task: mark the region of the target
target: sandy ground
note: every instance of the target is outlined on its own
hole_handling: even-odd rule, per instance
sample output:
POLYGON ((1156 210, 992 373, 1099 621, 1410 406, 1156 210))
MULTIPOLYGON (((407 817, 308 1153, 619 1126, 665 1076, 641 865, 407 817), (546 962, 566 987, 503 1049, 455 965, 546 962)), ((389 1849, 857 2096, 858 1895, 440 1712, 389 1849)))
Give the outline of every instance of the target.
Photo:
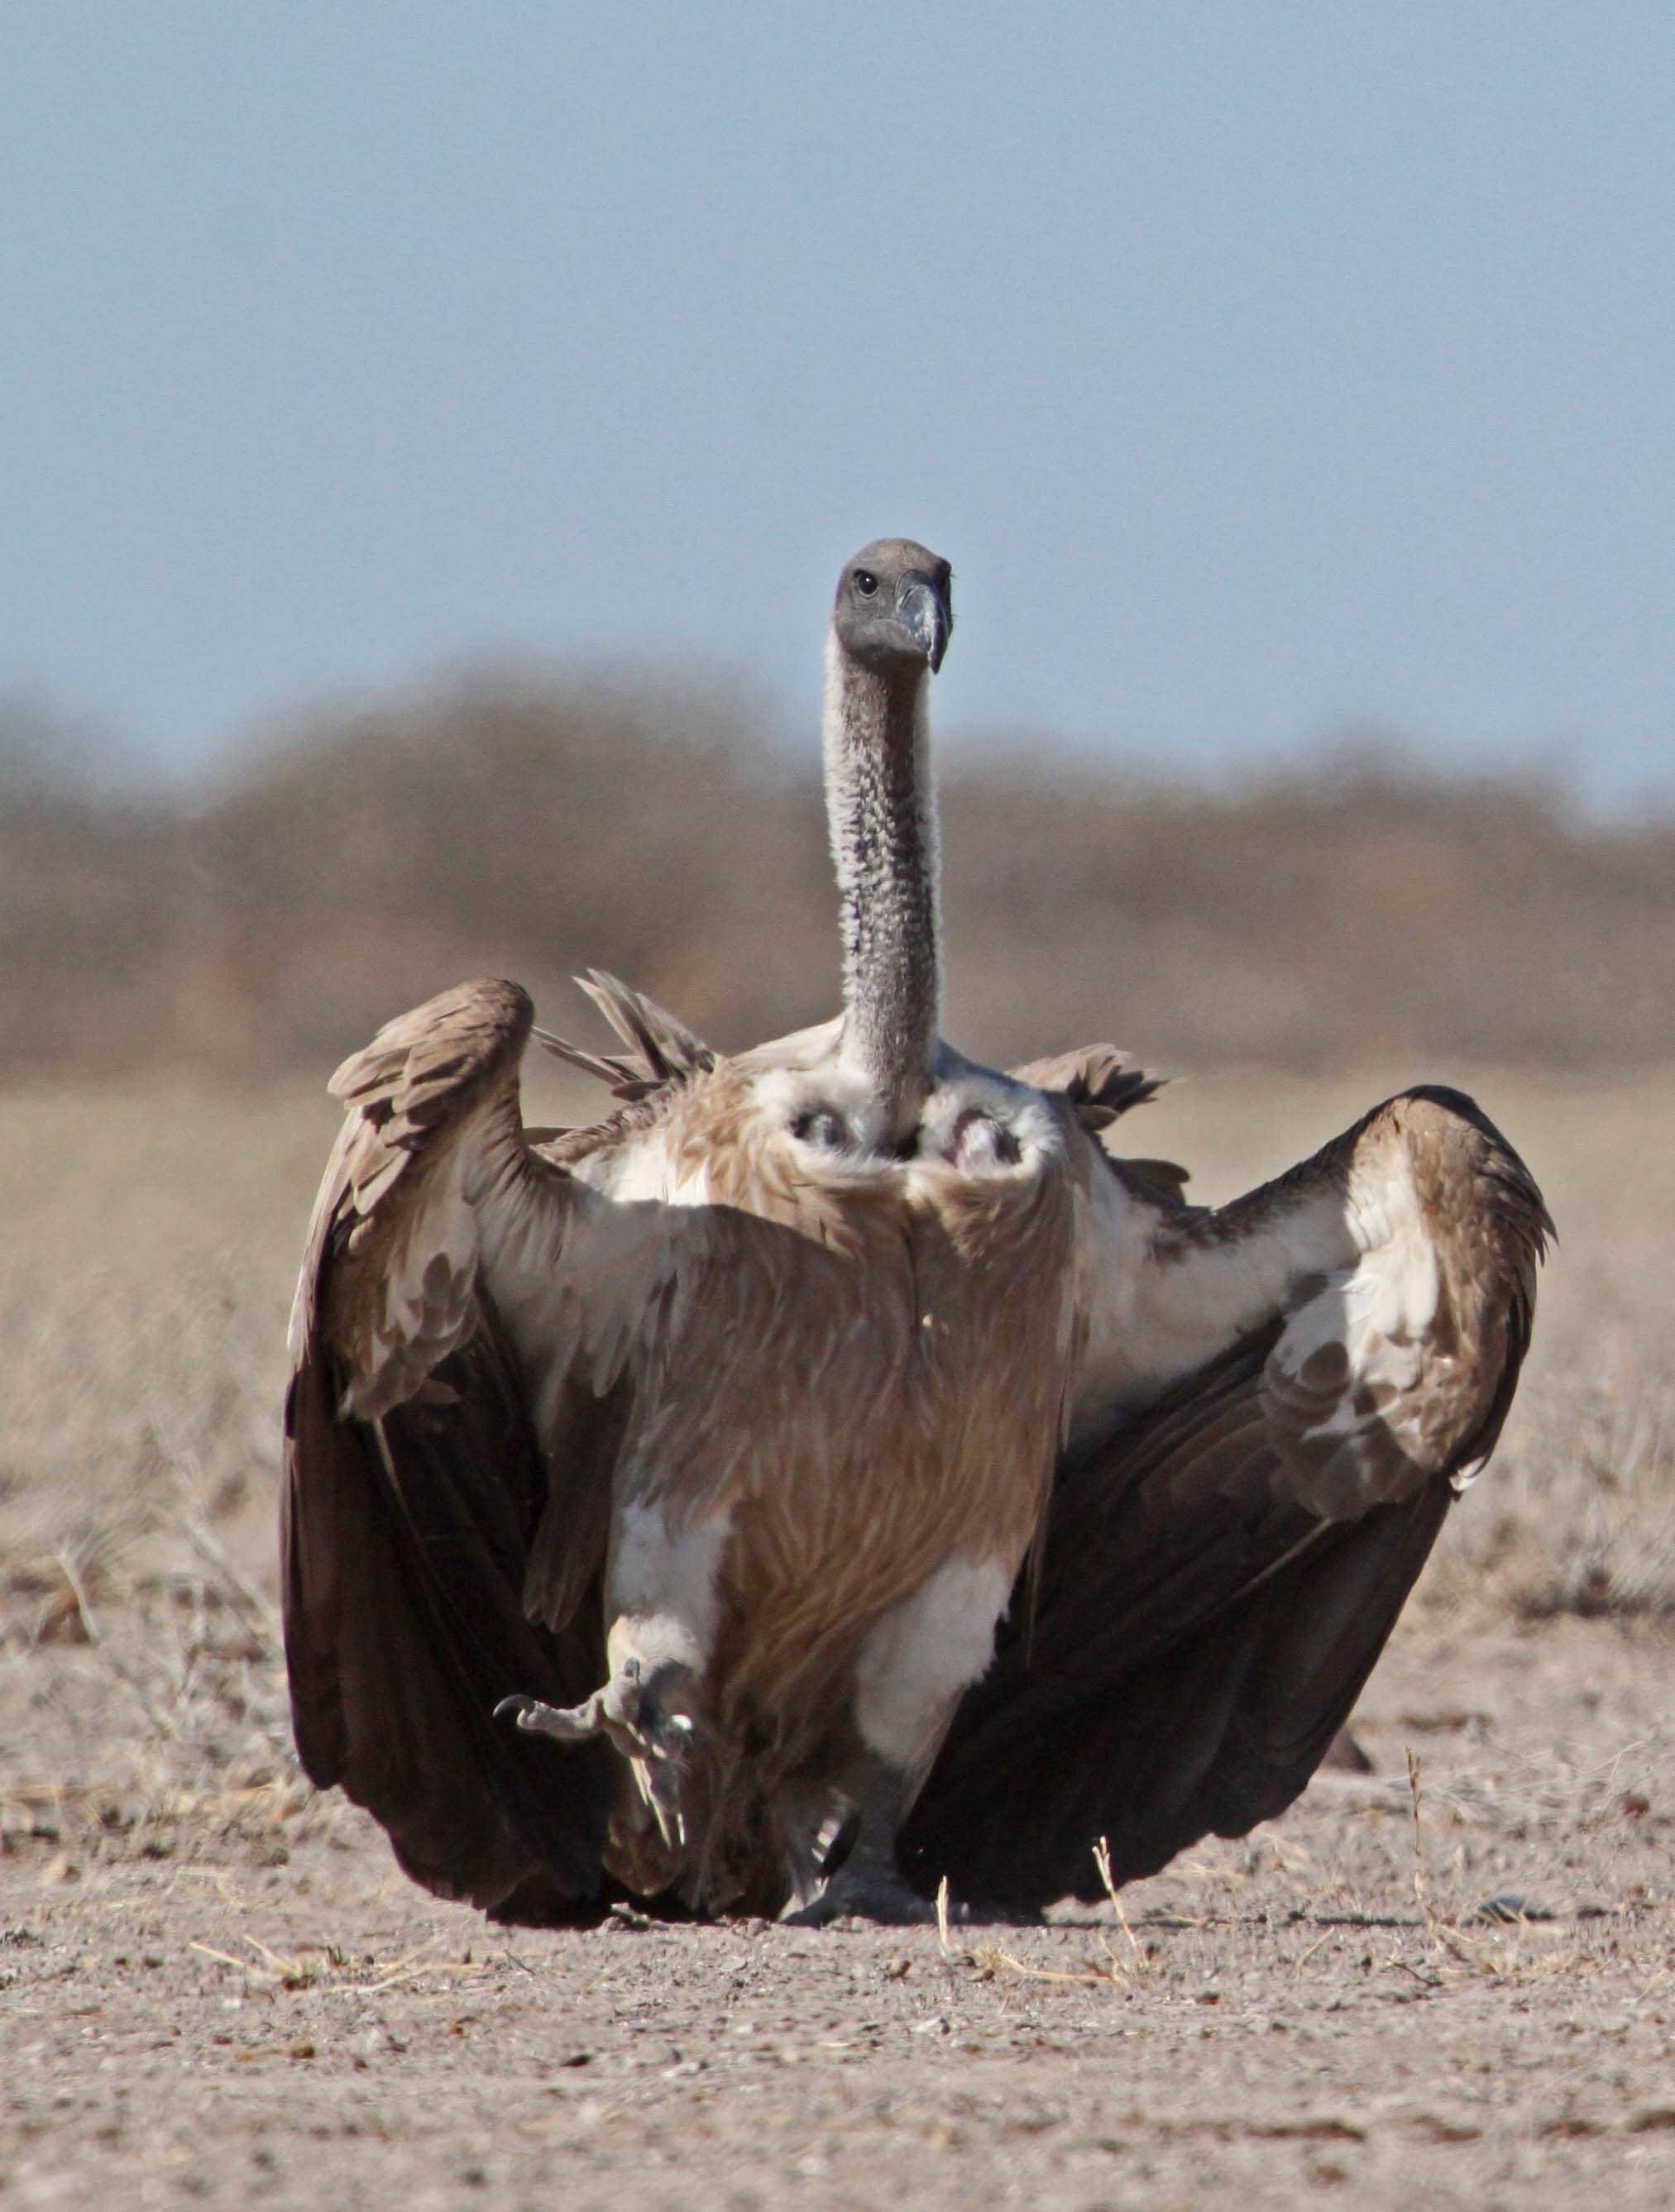
MULTIPOLYGON (((369 1823, 281 1784, 174 1802, 131 1820, 114 1800, 10 1784, 0 1881, 0 2200, 21 2205, 131 2203, 722 2207, 1028 2206, 1035 2212, 1291 2203, 1318 2190, 1358 2206, 1571 2206, 1607 2185, 1619 2208, 1675 2202, 1675 1721, 1666 1686, 1667 1644, 1572 1620, 1511 1638, 1407 1638, 1380 1673, 1356 1725, 1375 1773, 1322 1776, 1289 1816, 1243 1842, 1209 1846, 1099 1912, 1032 1929, 799 1932, 756 1923, 679 1929, 618 1919, 585 1934, 506 1933, 404 1882, 369 1823), (1475 1910, 1497 1898, 1526 1917, 1495 1923, 1475 1910), (1419 1759, 1418 1825, 1404 1763, 1419 1759)), ((120 1703, 94 1650, 61 1646, 53 1667, 10 1682, 4 1718, 46 1742, 120 1703)))
MULTIPOLYGON (((753 1924, 509 1935, 405 1883, 369 1822, 305 1789, 291 1761, 273 1626, 274 1406, 288 1283, 332 1119, 313 1103, 36 1097, 0 1103, 0 1305, 9 1397, 0 1433, 0 2205, 677 2207, 1185 2208, 1337 2200, 1358 2207, 1663 2207, 1675 2202, 1675 1704, 1671 1685, 1667 1239, 1675 1228, 1667 1113, 1644 1088, 1599 1104, 1551 1084, 1499 1107, 1547 1182, 1568 1239, 1514 1431, 1370 1686, 1355 1725, 1374 1771, 1323 1776, 1287 1817, 1246 1840, 1209 1845, 1099 1912, 1026 1929, 796 1930, 753 1924), (1625 1158, 1645 1164, 1629 1198, 1614 1197, 1625 1158)), ((1348 1118, 1337 1099, 1204 1087, 1147 1131, 1227 1182, 1276 1166, 1348 1118)))

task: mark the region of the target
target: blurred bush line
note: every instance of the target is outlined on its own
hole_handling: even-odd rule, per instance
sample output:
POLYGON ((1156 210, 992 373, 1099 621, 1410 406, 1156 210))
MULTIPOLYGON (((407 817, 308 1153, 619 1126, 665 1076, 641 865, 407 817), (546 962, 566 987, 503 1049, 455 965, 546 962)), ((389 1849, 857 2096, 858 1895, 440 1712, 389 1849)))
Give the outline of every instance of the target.
MULTIPOLYGON (((467 975, 507 974, 527 983, 551 1026, 595 1034, 565 979, 599 964, 649 990, 723 1048, 759 1040, 836 1010, 835 904, 813 746, 779 736, 763 702, 721 684, 497 667, 277 725, 209 776, 182 788, 122 781, 67 726, 38 707, 0 702, 0 1078, 182 1068, 231 1076, 326 1069, 390 1015, 467 975)), ((1476 1061, 1628 1066, 1667 1059, 1675 984, 1675 817, 1602 824, 1582 815, 1555 781, 1447 775, 1386 749, 1355 747, 1233 783, 1169 782, 1038 746, 965 748, 940 746, 950 985, 946 1030, 968 1051, 1001 1061, 1109 1036, 1162 1068, 1413 1060, 1440 1076, 1476 1061)))

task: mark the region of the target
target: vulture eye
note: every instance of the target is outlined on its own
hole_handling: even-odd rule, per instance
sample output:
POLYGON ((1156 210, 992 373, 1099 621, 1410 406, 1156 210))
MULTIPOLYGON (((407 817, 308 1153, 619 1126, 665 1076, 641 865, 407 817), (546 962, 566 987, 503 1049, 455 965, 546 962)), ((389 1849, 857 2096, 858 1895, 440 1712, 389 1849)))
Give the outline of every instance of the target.
POLYGON ((878 579, 871 573, 862 568, 854 572, 854 580, 856 588, 862 595, 869 597, 874 594, 878 588, 878 579))

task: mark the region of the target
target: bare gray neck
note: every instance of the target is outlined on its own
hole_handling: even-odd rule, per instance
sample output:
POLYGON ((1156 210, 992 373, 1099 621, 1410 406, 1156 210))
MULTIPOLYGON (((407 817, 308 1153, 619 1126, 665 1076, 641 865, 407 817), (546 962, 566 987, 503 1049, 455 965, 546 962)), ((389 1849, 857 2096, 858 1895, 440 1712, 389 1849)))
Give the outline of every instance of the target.
POLYGON ((829 641, 824 739, 828 820, 840 890, 844 1006, 840 1058, 846 1068, 862 1078, 878 1102, 877 1142, 898 1143, 918 1125, 939 1029, 941 980, 936 831, 929 778, 924 673, 917 671, 892 681, 849 659, 833 636, 829 641))

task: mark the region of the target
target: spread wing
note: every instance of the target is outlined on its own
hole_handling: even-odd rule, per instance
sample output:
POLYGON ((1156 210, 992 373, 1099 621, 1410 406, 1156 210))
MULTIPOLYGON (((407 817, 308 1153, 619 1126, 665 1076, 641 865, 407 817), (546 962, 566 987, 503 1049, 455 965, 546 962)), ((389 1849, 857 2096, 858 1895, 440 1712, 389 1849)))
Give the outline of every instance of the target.
POLYGON ((1320 1761, 1382 1648, 1455 1495, 1488 1459, 1508 1410, 1531 1331, 1537 1265, 1551 1227, 1528 1170, 1469 1099, 1428 1090, 1391 1101, 1291 1175, 1218 1212, 1156 1212, 1141 1261, 1112 1255, 1079 1422, 1056 1482, 1032 1622, 1019 1592, 990 1674, 967 1694, 898 1846, 904 1871, 928 1891, 946 1874, 957 1893, 1020 1906, 1101 1893, 1092 1846, 1105 1837, 1117 1881, 1151 1873, 1205 1832, 1239 1835, 1291 1802, 1320 1761))
POLYGON ((530 1001, 515 985, 484 981, 448 993, 390 1024, 332 1080, 348 1113, 317 1203, 293 1318, 281 1534, 285 1636, 297 1749, 318 1785, 340 1784, 385 1826, 404 1868, 432 1890, 518 1919, 564 1917, 600 1893, 600 1851, 614 1779, 610 1752, 596 1742, 563 1758, 492 1721, 497 1698, 519 1691, 568 1706, 597 1686, 603 1649, 600 1591, 616 1450, 626 1417, 633 1334, 664 1264, 651 1208, 611 1207, 574 1170, 606 1133, 567 1139, 563 1165, 531 1150, 520 1123, 517 1069, 531 1025, 530 1001))

